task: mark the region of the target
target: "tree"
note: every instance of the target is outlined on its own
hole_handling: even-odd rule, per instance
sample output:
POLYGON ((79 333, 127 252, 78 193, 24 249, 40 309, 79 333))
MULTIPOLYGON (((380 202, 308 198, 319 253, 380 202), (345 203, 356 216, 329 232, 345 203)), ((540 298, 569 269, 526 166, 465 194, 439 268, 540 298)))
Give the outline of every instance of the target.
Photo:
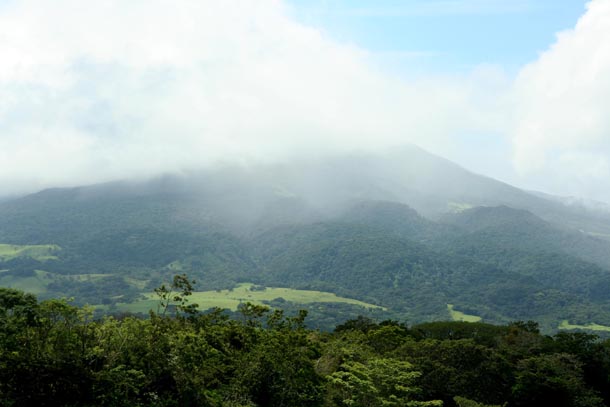
POLYGON ((442 406, 442 401, 429 401, 425 402, 415 400, 415 396, 421 391, 415 384, 421 373, 414 370, 412 365, 407 362, 389 358, 374 358, 364 363, 352 361, 342 364, 337 371, 329 376, 329 396, 336 406, 388 407, 411 406, 442 406))
POLYGON ((531 406, 550 405, 558 407, 603 407, 603 400, 587 386, 583 379, 581 364, 573 355, 561 353, 536 356, 523 360, 519 363, 516 378, 516 383, 513 388, 514 406, 531 406))
POLYGON ((506 402, 502 405, 491 405, 480 403, 477 402, 463 397, 457 396, 454 397, 454 402, 456 403, 457 407, 506 407, 506 402))
POLYGON ((197 312, 198 304, 195 303, 189 304, 188 296, 192 295, 193 290, 194 280, 189 280, 185 273, 181 275, 175 275, 171 285, 167 286, 164 284, 154 290, 155 294, 159 297, 159 302, 157 310, 157 314, 165 317, 172 304, 177 302, 176 307, 177 313, 182 312, 188 315, 191 315, 197 312))

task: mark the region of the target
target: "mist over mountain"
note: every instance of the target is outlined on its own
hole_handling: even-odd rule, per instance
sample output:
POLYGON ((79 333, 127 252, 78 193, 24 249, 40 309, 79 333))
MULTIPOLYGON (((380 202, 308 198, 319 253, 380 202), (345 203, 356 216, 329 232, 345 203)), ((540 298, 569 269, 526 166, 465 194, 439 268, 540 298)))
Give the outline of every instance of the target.
MULTIPOLYGON (((242 283, 330 292, 383 307, 386 316, 418 321, 448 318, 447 303, 490 321, 504 322, 517 319, 537 319, 548 330, 556 329, 561 321, 608 323, 610 300, 610 217, 604 212, 563 204, 469 171, 412 145, 386 155, 346 155, 274 165, 234 166, 157 177, 146 181, 119 181, 83 187, 50 189, 0 203, 0 243, 21 248, 19 254, 0 256, 0 283, 17 287, 33 286, 40 296, 73 296, 81 303, 128 305, 175 273, 186 273, 199 281, 199 289, 226 289, 242 283)), ((350 307, 334 317, 336 321, 363 312, 350 307)))
POLYGON ((0 406, 413 407, 610 407, 610 0, 176 0, 0 0, 0 406))
POLYGON ((216 222, 226 227, 242 231, 275 223, 292 223, 307 222, 356 213, 355 204, 365 201, 386 201, 407 205, 426 218, 437 220, 448 214, 479 206, 504 206, 528 211, 549 222, 603 237, 609 229, 610 213, 564 203, 550 195, 546 197, 525 191, 487 177, 472 173, 447 160, 429 153, 413 145, 385 154, 368 153, 343 155, 307 160, 303 159, 284 164, 236 165, 162 176, 145 181, 119 181, 83 187, 52 189, 5 202, 2 208, 7 214, 14 210, 16 215, 22 211, 44 205, 48 211, 67 205, 77 208, 84 208, 94 205, 111 205, 117 202, 132 203, 136 211, 138 202, 166 204, 164 216, 171 217, 172 221, 216 222))

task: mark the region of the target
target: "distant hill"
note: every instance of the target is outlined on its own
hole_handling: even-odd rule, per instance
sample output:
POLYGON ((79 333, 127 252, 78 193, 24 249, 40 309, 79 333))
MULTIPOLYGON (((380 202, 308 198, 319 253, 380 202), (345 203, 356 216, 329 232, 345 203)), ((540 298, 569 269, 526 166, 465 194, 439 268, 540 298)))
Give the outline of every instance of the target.
POLYGON ((426 241, 443 237, 454 236, 461 234, 460 229, 448 223, 438 223, 423 217, 414 210, 405 204, 401 203, 382 201, 365 201, 356 203, 345 211, 338 219, 344 222, 365 225, 382 229, 385 233, 389 232, 398 236, 418 241, 426 241))
POLYGON ((458 213, 444 216, 443 221, 456 226, 469 233, 460 236, 457 241, 453 243, 454 247, 482 252, 483 248, 493 246, 499 251, 504 251, 508 249, 517 249, 528 252, 563 253, 601 266, 610 269, 610 242, 581 232, 547 222, 527 211, 514 209, 504 206, 498 207, 478 207, 458 213))
POLYGON ((133 301, 179 272, 196 278, 200 290, 226 289, 244 283, 325 291, 388 308, 385 316, 412 321, 449 318, 448 303, 457 310, 494 322, 535 318, 551 331, 564 319, 573 324, 610 324, 610 240, 610 216, 606 212, 563 203, 470 172, 412 145, 385 155, 354 155, 255 167, 229 167, 177 175, 167 175, 146 181, 122 181, 72 188, 50 189, 16 199, 0 201, 0 243, 12 252, 0 258, 0 284, 29 288, 42 296, 72 296, 78 301, 108 306, 133 301), (36 256, 19 255, 38 248, 53 247, 52 255, 36 256))

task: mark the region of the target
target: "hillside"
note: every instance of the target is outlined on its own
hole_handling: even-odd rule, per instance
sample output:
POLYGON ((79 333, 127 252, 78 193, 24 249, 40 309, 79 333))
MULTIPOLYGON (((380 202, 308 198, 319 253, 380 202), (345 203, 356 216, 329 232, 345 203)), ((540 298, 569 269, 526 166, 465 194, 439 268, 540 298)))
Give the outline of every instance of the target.
MULTIPOLYGON (((449 318, 448 303, 456 310, 494 323, 527 318, 539 321, 545 330, 556 330, 563 321, 579 325, 610 325, 610 242, 585 231, 592 224, 596 231, 610 230, 607 214, 566 205, 469 172, 448 161, 413 147, 384 156, 353 156, 273 166, 228 168, 158 178, 147 181, 123 181, 82 187, 48 190, 0 203, 0 284, 37 292, 43 299, 55 296, 74 297, 77 303, 99 304, 110 310, 141 299, 175 274, 185 273, 198 281, 198 291, 231 289, 241 283, 334 293, 345 298, 385 307, 384 316, 411 321, 449 318)), ((332 326, 332 312, 324 305, 302 304, 326 321, 324 326, 332 326)), ((334 321, 357 316, 363 309, 345 303, 334 321)), ((292 310, 300 305, 289 301, 282 304, 292 310)))
POLYGON ((459 242, 454 241, 451 245, 460 247, 464 250, 474 250, 482 253, 492 246, 498 250, 517 249, 523 251, 532 251, 552 253, 564 253, 582 260, 594 263, 606 268, 610 268, 610 246, 607 240, 592 236, 577 230, 572 230, 562 225, 555 225, 540 218, 525 210, 519 210, 503 206, 498 207, 478 207, 458 213, 445 215, 443 221, 458 227, 467 232, 459 237, 459 242))

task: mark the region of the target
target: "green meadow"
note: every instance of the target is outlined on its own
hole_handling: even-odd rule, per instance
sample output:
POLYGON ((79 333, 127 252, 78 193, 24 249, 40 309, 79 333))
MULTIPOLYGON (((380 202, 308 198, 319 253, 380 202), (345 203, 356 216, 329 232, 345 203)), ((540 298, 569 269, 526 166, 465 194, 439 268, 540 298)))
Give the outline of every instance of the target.
MULTIPOLYGON (((188 298, 190 303, 198 303, 200 311, 216 307, 233 310, 237 310, 238 306, 243 303, 249 302, 255 304, 263 305, 265 301, 270 301, 281 298, 287 301, 304 304, 317 302, 334 303, 345 303, 360 306, 364 308, 386 309, 382 307, 353 299, 338 296, 332 293, 319 291, 290 289, 288 288, 268 287, 258 290, 253 290, 254 285, 250 283, 243 283, 234 288, 214 291, 205 291, 195 292, 188 298)), ((133 303, 123 304, 118 304, 118 309, 126 311, 147 313, 150 309, 156 310, 158 304, 158 300, 155 294, 147 293, 145 299, 133 303)))
POLYGON ((56 245, 22 245, 0 244, 0 261, 6 261, 20 257, 29 257, 39 261, 56 260, 55 253, 62 249, 56 245))
POLYGON ((454 202, 448 202, 447 205, 448 209, 452 212, 459 213, 467 210, 473 208, 473 204, 454 202))
POLYGON ((479 316, 466 314, 460 311, 455 310, 453 304, 447 304, 447 308, 453 321, 474 322, 479 322, 483 319, 479 316))
POLYGON ((569 324, 568 320, 563 320, 559 326, 559 329, 570 330, 577 329, 597 331, 603 331, 610 332, 610 327, 593 323, 590 323, 586 325, 581 325, 569 324))
POLYGON ((25 277, 21 277, 17 278, 10 275, 6 275, 5 271, 0 271, 0 287, 8 287, 24 291, 35 294, 40 294, 47 291, 47 286, 53 279, 53 275, 44 271, 36 270, 32 275, 25 277))

